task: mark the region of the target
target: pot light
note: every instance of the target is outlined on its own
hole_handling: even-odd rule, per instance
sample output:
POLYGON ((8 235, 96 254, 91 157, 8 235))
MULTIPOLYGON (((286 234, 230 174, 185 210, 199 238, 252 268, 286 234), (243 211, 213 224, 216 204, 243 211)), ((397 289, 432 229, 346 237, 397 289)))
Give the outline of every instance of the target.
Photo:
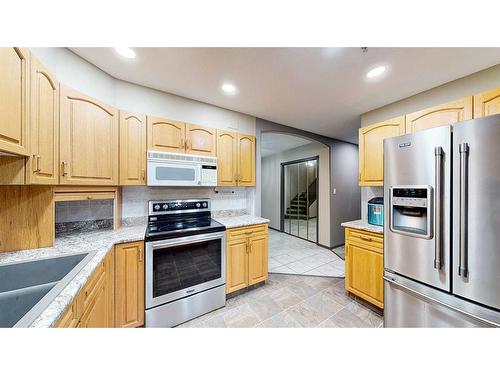
POLYGON ((384 66, 379 66, 372 69, 366 74, 367 78, 374 78, 381 75, 382 74, 386 71, 386 67, 384 66))
POLYGON ((227 94, 231 95, 236 94, 237 91, 236 86, 230 83, 224 83, 221 87, 222 91, 226 93, 227 94))
POLYGON ((135 52, 132 48, 128 47, 114 47, 115 51, 122 56, 130 59, 137 57, 135 52))

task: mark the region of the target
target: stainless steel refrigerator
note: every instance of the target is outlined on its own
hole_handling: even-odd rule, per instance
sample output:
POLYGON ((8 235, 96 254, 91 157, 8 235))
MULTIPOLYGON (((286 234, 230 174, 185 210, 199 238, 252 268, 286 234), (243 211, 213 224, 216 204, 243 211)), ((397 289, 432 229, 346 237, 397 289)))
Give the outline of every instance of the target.
POLYGON ((384 203, 384 289, 384 326, 389 327, 465 327, 500 326, 500 114, 387 139, 384 142, 384 203))

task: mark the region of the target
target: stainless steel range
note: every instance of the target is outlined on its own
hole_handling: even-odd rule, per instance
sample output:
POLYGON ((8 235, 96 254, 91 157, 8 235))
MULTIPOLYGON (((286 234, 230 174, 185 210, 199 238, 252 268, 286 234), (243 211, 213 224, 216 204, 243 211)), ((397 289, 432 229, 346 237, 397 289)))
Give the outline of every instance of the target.
POLYGON ((145 327, 172 327, 219 308, 225 306, 225 282, 226 248, 225 227, 211 218, 210 199, 150 201, 148 223, 146 234, 146 306, 145 327))

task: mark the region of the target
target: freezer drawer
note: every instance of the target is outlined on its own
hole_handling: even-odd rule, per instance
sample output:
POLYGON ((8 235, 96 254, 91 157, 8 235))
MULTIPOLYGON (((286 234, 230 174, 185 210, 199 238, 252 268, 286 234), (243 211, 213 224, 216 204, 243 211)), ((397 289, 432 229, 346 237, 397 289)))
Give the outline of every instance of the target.
POLYGON ((500 314, 462 300, 452 295, 421 285, 415 285, 409 280, 400 279, 396 281, 394 277, 387 277, 387 273, 384 279, 384 297, 385 301, 384 316, 384 328, 409 328, 413 327, 430 328, 496 327, 500 326, 500 314))

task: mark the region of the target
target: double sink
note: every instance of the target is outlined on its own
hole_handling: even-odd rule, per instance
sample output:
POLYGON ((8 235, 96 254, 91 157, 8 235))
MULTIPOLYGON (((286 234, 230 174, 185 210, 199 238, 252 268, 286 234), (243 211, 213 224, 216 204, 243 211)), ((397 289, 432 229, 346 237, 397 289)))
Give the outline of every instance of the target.
POLYGON ((21 261, 0 265, 0 327, 29 327, 56 297, 94 256, 96 252, 90 252, 26 261, 21 261))

